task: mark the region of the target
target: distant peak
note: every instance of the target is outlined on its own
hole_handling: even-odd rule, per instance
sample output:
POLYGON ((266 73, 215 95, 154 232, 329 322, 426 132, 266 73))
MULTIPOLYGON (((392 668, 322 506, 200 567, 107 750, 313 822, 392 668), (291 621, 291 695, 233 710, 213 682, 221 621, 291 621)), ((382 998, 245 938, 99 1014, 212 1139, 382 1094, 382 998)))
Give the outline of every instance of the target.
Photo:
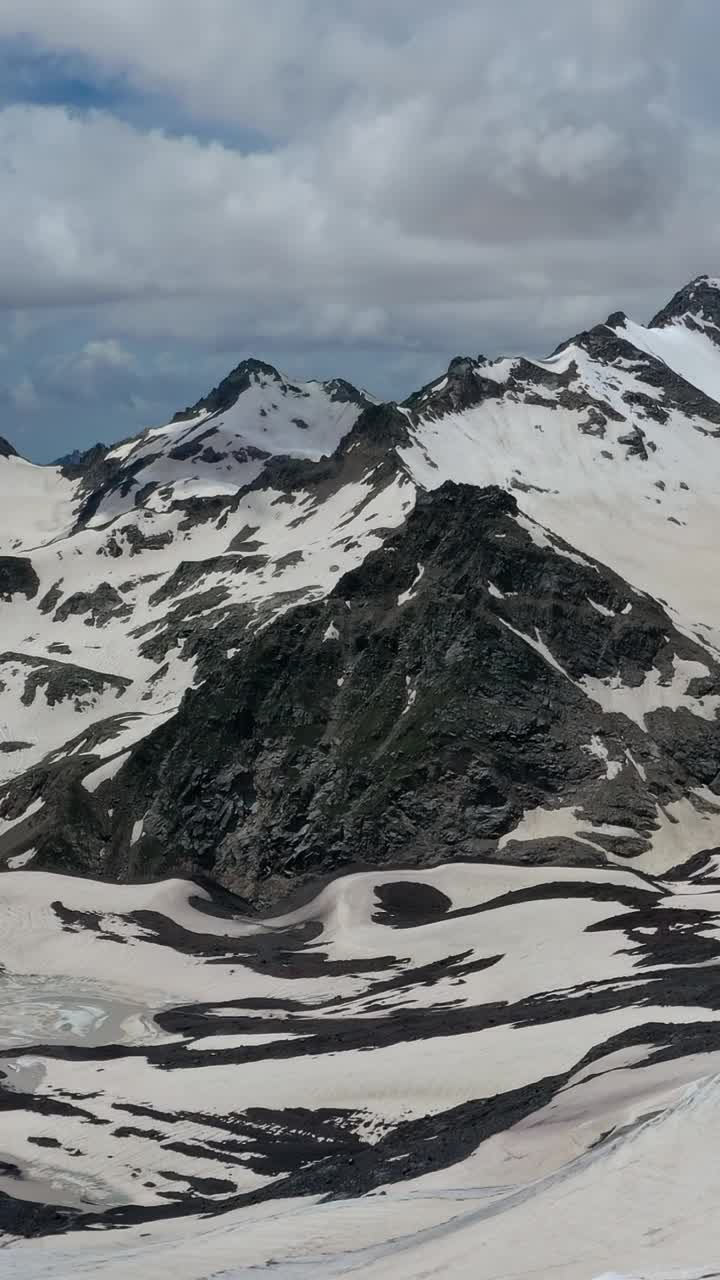
POLYGON ((266 376, 278 381, 282 381, 281 375, 275 367, 254 357, 250 357, 240 362, 228 377, 232 378, 236 376, 241 377, 247 374, 251 375, 254 374, 266 376))
POLYGON ((462 375, 475 368, 477 363, 472 357, 466 356, 455 356, 449 363, 447 373, 449 376, 458 375, 462 375))
POLYGON ((372 403, 371 398, 346 380, 338 377, 327 381, 321 384, 326 392, 334 402, 354 403, 362 406, 372 403))
POLYGON ((0 436, 0 458, 17 457, 19 456, 16 449, 4 437, 0 436))
POLYGON ((252 357, 243 360, 207 395, 195 403, 174 415, 173 422, 186 420, 204 412, 212 414, 226 411, 236 402, 240 395, 261 378, 270 379, 279 383, 283 381, 281 373, 273 366, 252 357))
POLYGON ((704 327, 708 325, 720 330, 720 279, 704 274, 693 279, 675 294, 667 305, 652 318, 648 327, 659 328, 678 322, 683 323, 689 328, 704 327))

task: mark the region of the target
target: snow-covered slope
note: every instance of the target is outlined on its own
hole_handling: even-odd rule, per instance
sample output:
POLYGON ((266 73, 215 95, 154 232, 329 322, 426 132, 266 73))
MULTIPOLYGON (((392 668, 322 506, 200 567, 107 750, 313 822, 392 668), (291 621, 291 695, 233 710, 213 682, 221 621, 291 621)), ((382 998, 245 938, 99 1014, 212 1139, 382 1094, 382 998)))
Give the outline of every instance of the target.
POLYGON ((15 576, 23 566, 27 574, 6 585, 0 662, 0 780, 19 775, 68 743, 70 753, 94 748, 98 754, 120 751, 175 710, 183 693, 193 682, 195 662, 185 642, 214 611, 216 619, 233 607, 270 603, 276 612, 292 601, 326 592, 340 574, 379 542, 373 529, 398 523, 409 505, 395 485, 375 484, 359 463, 351 480, 320 502, 303 490, 288 495, 263 474, 276 457, 315 461, 332 453, 371 401, 345 383, 291 385, 269 366, 246 360, 194 413, 92 458, 90 469, 34 466, 17 457, 0 457, 0 557, 13 558, 15 576), (42 661, 44 676, 27 680, 42 661))
POLYGON ((0 555, 21 554, 36 549, 49 542, 62 539, 72 529, 76 499, 77 485, 63 475, 61 468, 36 466, 16 455, 4 456, 0 449, 0 555))
MULTIPOLYGON (((720 500, 718 455, 720 378, 720 328, 696 326, 691 315, 676 318, 662 327, 644 329, 620 314, 566 344, 548 360, 456 361, 446 376, 406 403, 412 420, 412 446, 402 454, 416 479, 432 488, 447 479, 483 484, 494 483, 514 489, 527 513, 577 547, 609 565, 635 585, 668 602, 687 622, 720 628, 720 582, 714 570, 717 510, 720 500)), ((708 282, 713 297, 720 317, 720 285, 708 282)))
POLYGON ((720 910, 716 867, 696 881, 652 882, 630 870, 583 871, 449 864, 424 873, 358 874, 334 881, 301 908, 262 923, 243 918, 231 901, 179 880, 156 886, 115 886, 19 870, 7 878, 0 908, 0 951, 6 994, 2 1022, 3 1116, 0 1222, 12 1238, 2 1252, 2 1276, 62 1280, 77 1276, 250 1277, 268 1270, 286 1280, 296 1277, 562 1277, 711 1275, 720 1250, 714 1171, 719 1130, 720 1026, 716 997, 720 910))
POLYGON ((171 511, 174 504, 191 498, 229 495, 258 478, 269 456, 284 455, 315 460, 332 453, 370 399, 343 382, 292 384, 273 368, 258 361, 246 361, 209 397, 171 423, 145 432, 141 437, 118 446, 106 455, 106 462, 120 464, 108 490, 87 523, 96 528, 133 509, 140 493, 143 508, 150 513, 171 511))

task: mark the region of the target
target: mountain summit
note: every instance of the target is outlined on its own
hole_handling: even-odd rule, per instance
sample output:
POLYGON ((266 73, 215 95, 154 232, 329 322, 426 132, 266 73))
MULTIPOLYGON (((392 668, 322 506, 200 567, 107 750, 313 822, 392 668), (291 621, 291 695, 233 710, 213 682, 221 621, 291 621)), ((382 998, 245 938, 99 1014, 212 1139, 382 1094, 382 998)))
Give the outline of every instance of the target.
POLYGON ((662 328, 678 322, 689 328, 716 329, 720 339, 720 279, 701 274, 691 281, 675 294, 668 304, 657 313, 650 322, 649 328, 662 328))

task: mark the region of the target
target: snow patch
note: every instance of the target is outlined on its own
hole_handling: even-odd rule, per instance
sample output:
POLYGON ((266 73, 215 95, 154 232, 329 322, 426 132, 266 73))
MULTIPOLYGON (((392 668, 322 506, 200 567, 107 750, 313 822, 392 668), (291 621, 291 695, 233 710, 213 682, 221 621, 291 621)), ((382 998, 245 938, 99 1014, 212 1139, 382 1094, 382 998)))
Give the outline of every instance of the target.
POLYGON ((605 767, 605 776, 607 780, 612 780, 622 772, 623 768, 622 762, 610 759, 609 753, 607 748, 600 737, 593 735, 589 744, 583 745, 581 749, 588 754, 598 759, 605 767))
POLYGON ((406 675, 405 679, 407 694, 406 704, 402 712, 403 717, 409 712, 415 703, 417 695, 417 689, 412 684, 411 676, 406 675))
POLYGON ((24 852, 8 859, 7 864, 9 868, 14 870, 19 869, 29 864, 35 856, 36 852, 36 848, 30 848, 24 852))
POLYGON ((589 597, 586 597, 587 601, 596 612, 602 616, 609 618, 615 617, 614 611, 607 608, 598 602, 595 601, 589 597))
POLYGON ((19 824, 24 822, 41 811, 44 806, 44 800, 39 797, 30 803, 20 815, 10 819, 0 818, 0 835, 4 834, 19 824))
POLYGON ((531 637, 512 626, 509 622, 502 618, 498 618, 502 625, 525 643, 543 658, 545 662, 571 683, 578 685, 557 660, 540 636, 539 630, 535 627, 535 638, 531 637))
POLYGON ((424 576, 425 571, 424 566, 418 563, 416 576, 409 589, 398 596, 397 603, 399 607, 413 599, 416 593, 415 589, 424 576))
POLYGON ((117 774, 129 758, 131 753, 128 749, 84 777, 81 784, 87 791, 94 793, 102 783, 111 779, 117 774))
POLYGON ((605 712, 623 714, 636 723, 644 730, 646 726, 645 719, 648 714, 664 707, 674 710, 684 708, 693 715, 706 720, 715 721, 720 703, 720 695, 698 697, 689 695, 687 691, 692 680, 709 674, 708 669, 703 663, 679 658, 676 654, 673 658, 673 678, 668 681, 656 667, 647 673, 642 685, 634 687, 623 684, 619 675, 604 679, 587 676, 582 677, 579 684, 591 699, 598 703, 605 712))

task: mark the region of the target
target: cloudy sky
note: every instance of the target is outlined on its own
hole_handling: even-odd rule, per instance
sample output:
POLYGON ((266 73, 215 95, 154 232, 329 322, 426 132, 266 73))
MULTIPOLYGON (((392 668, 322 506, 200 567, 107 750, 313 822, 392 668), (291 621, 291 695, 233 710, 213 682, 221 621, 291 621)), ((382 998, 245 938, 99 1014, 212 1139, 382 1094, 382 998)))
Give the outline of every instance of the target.
POLYGON ((542 352, 618 308, 644 320, 685 281, 702 271, 720 272, 720 85, 716 70, 720 15, 716 0, 550 0, 155 0, 1 0, 0 22, 0 432, 35 460, 48 460, 76 445, 118 438, 164 418, 203 394, 241 358, 255 353, 298 377, 342 375, 383 396, 399 398, 440 370, 454 353, 542 352))

